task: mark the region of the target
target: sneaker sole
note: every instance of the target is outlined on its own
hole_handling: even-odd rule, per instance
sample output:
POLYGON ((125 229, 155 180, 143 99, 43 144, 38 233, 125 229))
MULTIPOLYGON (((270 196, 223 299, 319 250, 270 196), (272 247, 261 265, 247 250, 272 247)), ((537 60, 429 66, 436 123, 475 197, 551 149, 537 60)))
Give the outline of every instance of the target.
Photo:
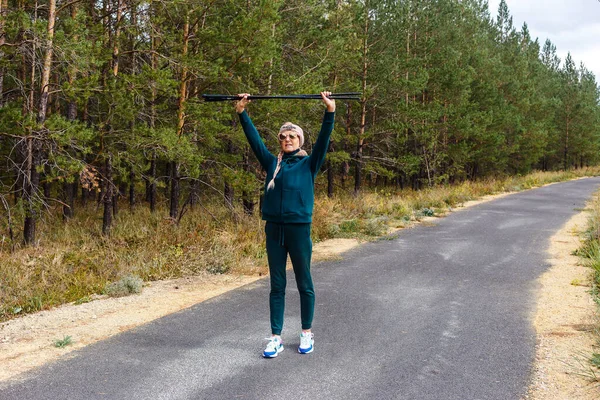
POLYGON ((263 352, 263 357, 266 358, 275 358, 280 353, 284 350, 283 345, 277 352, 272 355, 268 355, 263 352))
POLYGON ((303 354, 308 354, 313 352, 314 348, 314 346, 312 347, 307 351, 304 351, 299 348, 298 349, 298 353, 303 354))

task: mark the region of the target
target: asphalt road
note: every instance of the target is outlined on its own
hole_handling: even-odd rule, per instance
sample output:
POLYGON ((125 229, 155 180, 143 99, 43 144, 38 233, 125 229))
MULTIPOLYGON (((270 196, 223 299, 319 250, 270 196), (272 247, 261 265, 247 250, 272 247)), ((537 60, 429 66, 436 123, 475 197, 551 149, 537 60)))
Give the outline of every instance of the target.
POLYGON ((515 194, 454 213, 427 226, 404 230, 392 239, 366 244, 344 255, 343 260, 313 265, 318 302, 313 329, 316 341, 314 354, 298 355, 299 305, 293 274, 289 274, 286 319, 283 337, 287 349, 275 359, 262 359, 261 354, 268 332, 268 280, 260 281, 73 353, 73 357, 42 367, 8 385, 0 386, 0 399, 288 399, 503 399, 519 399, 526 393, 534 359, 535 333, 531 323, 538 277, 547 269, 546 252, 550 237, 583 206, 600 184, 600 177, 562 183, 515 194))

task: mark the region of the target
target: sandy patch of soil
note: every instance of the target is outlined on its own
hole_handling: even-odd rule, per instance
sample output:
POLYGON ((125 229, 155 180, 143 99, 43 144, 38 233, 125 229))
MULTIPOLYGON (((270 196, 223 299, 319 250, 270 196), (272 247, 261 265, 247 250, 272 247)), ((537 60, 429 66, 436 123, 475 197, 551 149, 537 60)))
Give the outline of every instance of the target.
POLYGON ((318 261, 341 259, 340 254, 353 248, 358 246, 360 243, 360 241, 356 239, 349 239, 340 238, 336 239, 331 239, 315 244, 313 250, 313 254, 312 258, 313 262, 318 261))
POLYGON ((474 206, 497 199, 505 197, 514 193, 515 192, 504 192, 506 193, 502 193, 493 195, 488 195, 484 196, 479 199, 475 200, 471 200, 466 202, 462 204, 461 208, 466 208, 474 206))
POLYGON ((527 399, 540 400, 596 400, 600 398, 600 387, 596 384, 590 384, 590 368, 585 359, 590 357, 592 353, 599 351, 594 330, 599 323, 595 305, 589 292, 591 275, 590 269, 580 264, 578 257, 572 254, 581 244, 579 234, 586 229, 589 213, 584 211, 573 217, 551 239, 549 250, 549 261, 552 267, 539 278, 540 287, 534 321, 538 341, 532 381, 527 399))
POLYGON ((0 324, 0 381, 4 381, 90 344, 183 309, 243 285, 256 281, 259 276, 202 275, 174 280, 147 283, 141 294, 118 298, 111 298, 98 295, 94 301, 79 305, 69 304, 50 310, 28 315, 0 324), (71 336, 74 344, 61 348, 56 348, 53 344, 55 340, 71 336))

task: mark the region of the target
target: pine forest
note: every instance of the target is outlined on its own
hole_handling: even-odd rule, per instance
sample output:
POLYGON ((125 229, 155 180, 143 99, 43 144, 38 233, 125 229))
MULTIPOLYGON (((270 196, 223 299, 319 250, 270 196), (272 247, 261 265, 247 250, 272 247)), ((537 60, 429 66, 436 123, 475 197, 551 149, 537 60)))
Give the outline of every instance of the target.
MULTIPOLYGON (((38 246, 54 246, 47 225, 66 225, 79 215, 85 216, 90 235, 109 242, 116 229, 128 229, 128 217, 138 211, 159 216, 173 230, 191 216, 190 209, 222 222, 213 205, 218 204, 231 221, 258 215, 264 176, 243 135, 232 101, 206 103, 201 94, 314 94, 324 90, 360 93, 360 100, 337 102, 336 123, 327 159, 315 185, 324 199, 381 188, 418 190, 495 177, 596 166, 600 160, 600 91, 594 75, 570 55, 561 60, 552 41, 531 37, 527 25, 515 26, 504 0, 498 10, 489 10, 486 0, 166 0, 0 0, 0 254, 38 246)), ((254 100, 249 107, 250 115, 270 150, 277 153, 277 130, 284 121, 293 121, 304 128, 308 153, 320 127, 324 106, 316 100, 254 100)), ((129 239, 118 244, 127 247, 137 239, 133 233, 129 239)))

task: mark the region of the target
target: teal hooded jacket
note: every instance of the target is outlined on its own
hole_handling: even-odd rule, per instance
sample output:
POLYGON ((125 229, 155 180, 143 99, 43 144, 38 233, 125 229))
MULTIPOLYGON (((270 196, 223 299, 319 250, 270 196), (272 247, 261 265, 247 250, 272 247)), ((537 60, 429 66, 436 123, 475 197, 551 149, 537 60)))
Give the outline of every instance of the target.
POLYGON ((267 173, 265 184, 265 193, 262 208, 262 220, 278 223, 311 223, 314 203, 314 180, 325 159, 329 144, 330 137, 333 129, 335 112, 325 112, 320 132, 309 156, 297 156, 298 150, 291 153, 284 153, 279 171, 274 181, 275 187, 268 190, 267 185, 271 180, 277 165, 277 157, 270 153, 245 110, 239 116, 244 132, 253 151, 261 165, 267 173))

